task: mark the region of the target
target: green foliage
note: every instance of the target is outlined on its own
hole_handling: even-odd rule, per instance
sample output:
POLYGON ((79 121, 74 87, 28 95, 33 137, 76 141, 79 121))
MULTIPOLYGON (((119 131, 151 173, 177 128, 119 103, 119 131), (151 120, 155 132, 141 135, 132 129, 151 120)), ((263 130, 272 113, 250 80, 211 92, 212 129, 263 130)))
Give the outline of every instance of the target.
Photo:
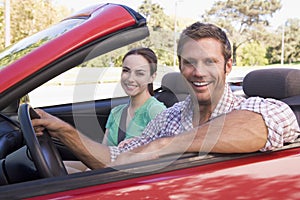
POLYGON ((300 24, 300 19, 295 19, 290 19, 286 22, 285 26, 284 47, 285 47, 284 50, 284 60, 290 64, 293 62, 300 61, 300 28, 299 30, 300 24))
POLYGON ((251 42, 253 43, 249 43, 242 47, 241 48, 241 55, 237 60, 237 65, 240 66, 263 66, 268 64, 268 61, 265 56, 266 54, 266 48, 265 48, 257 42, 251 42))
POLYGON ((174 24, 173 19, 168 16, 164 13, 163 8, 158 4, 154 3, 150 0, 144 0, 142 4, 139 6, 138 11, 146 17, 150 33, 150 37, 143 40, 108 53, 100 57, 94 59, 85 63, 84 67, 122 67, 122 60, 127 51, 133 48, 142 46, 152 48, 157 55, 158 59, 159 65, 165 65, 169 66, 173 65, 174 34, 174 24))
MULTIPOLYGON (((0 7, 0 35, 4 36, 5 29, 4 24, 4 8, 2 7, 0 7)), ((0 39, 0 49, 4 49, 5 45, 5 39, 6 38, 2 37, 0 39)))
MULTIPOLYGON (((13 44, 20 40, 41 30, 45 29, 51 25, 57 23, 65 17, 71 13, 67 9, 55 7, 52 5, 50 0, 21 0, 23 1, 17 0, 10 0, 10 6, 11 6, 10 10, 11 18, 10 16, 11 25, 10 23, 11 35, 11 44, 13 44)), ((3 34, 0 34, 4 36, 4 15, 3 7, 1 7, 0 12, 0 32, 3 34)), ((3 49, 4 47, 4 37, 0 41, 0 48, 3 49)))
POLYGON ((281 8, 280 0, 271 0, 267 1, 263 0, 219 0, 214 3, 211 9, 206 12, 203 17, 205 21, 211 22, 217 24, 222 27, 227 31, 232 43, 233 49, 233 58, 234 64, 236 61, 237 51, 240 46, 253 40, 262 42, 267 36, 267 31, 268 32, 266 28, 269 24, 268 19, 277 11, 281 8))
POLYGON ((300 25, 300 21, 298 20, 291 20, 289 21, 288 21, 285 33, 284 54, 285 55, 284 60, 290 63, 294 61, 299 60, 300 56, 299 54, 300 46, 300 39, 299 35, 300 33, 299 29, 300 25), (295 51, 295 49, 298 49, 298 51, 295 51))
POLYGON ((141 46, 146 46, 153 49, 157 55, 159 59, 159 64, 164 65, 173 65, 173 60, 174 38, 174 20, 170 17, 165 14, 162 7, 158 4, 154 3, 150 0, 145 0, 139 8, 138 11, 144 15, 147 19, 149 27, 150 33, 150 37, 141 42, 141 46))
POLYGON ((267 53, 267 57, 269 61, 269 63, 280 63, 281 61, 282 47, 282 39, 284 36, 284 62, 290 64, 294 62, 299 62, 300 60, 300 28, 299 30, 300 24, 300 19, 294 18, 296 19, 288 19, 284 25, 284 29, 283 30, 283 25, 278 28, 276 32, 277 33, 273 38, 273 42, 269 42, 269 47, 267 53), (284 30, 284 35, 282 35, 282 34, 284 30))

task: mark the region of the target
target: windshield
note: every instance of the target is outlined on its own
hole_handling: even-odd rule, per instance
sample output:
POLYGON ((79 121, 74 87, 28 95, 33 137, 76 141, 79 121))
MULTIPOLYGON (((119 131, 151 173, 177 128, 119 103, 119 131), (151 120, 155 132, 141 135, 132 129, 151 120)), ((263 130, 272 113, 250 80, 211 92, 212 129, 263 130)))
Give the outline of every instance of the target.
POLYGON ((9 47, 0 54, 0 70, 4 68, 6 66, 12 63, 16 60, 24 56, 32 51, 38 47, 51 40, 74 28, 84 22, 87 19, 81 18, 79 19, 69 19, 61 22, 45 30, 26 38, 13 45, 9 47))

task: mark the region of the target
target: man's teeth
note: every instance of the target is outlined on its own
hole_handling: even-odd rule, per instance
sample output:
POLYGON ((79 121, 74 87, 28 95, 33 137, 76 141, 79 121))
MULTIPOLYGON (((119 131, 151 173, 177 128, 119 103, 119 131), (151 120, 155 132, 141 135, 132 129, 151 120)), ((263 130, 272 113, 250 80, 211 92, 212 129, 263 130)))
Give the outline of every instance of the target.
POLYGON ((208 85, 208 82, 194 82, 192 83, 196 86, 204 86, 208 85))

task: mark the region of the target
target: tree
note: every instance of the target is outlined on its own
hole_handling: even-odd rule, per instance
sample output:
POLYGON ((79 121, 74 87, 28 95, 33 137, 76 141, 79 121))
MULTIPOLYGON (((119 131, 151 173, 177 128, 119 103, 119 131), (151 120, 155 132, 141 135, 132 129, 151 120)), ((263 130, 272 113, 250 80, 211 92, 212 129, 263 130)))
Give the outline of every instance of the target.
POLYGON ((171 21, 169 17, 165 15, 162 7, 158 4, 154 3, 150 0, 144 0, 142 4, 138 7, 138 12, 144 15, 147 20, 148 28, 149 26, 150 36, 145 39, 108 53, 102 56, 96 61, 90 62, 89 67, 107 66, 122 67, 122 59, 126 52, 133 48, 143 46, 153 49, 159 59, 158 60, 159 64, 165 65, 169 65, 171 63, 172 59, 170 52, 173 47, 173 35, 171 21))
POLYGON ((271 42, 267 52, 267 59, 268 57, 270 63, 278 63, 281 61, 282 47, 282 37, 284 37, 284 62, 291 64, 291 63, 296 62, 300 62, 300 28, 299 30, 300 24, 300 19, 296 18, 292 19, 289 19, 282 25, 277 28, 276 33, 273 37, 273 41, 271 42), (282 34, 284 30, 284 35, 282 35, 282 34))
POLYGON ((144 0, 140 7, 139 5, 138 11, 146 17, 150 33, 150 37, 142 42, 143 45, 153 49, 156 53, 159 58, 160 64, 167 65, 172 65, 173 61, 174 35, 174 26, 173 19, 168 16, 164 13, 163 8, 158 4, 154 3, 150 0, 144 0))
POLYGON ((207 11, 203 16, 203 19, 206 21, 213 22, 224 28, 227 31, 232 43, 233 55, 233 60, 234 64, 236 63, 237 51, 240 46, 250 41, 258 41, 265 36, 266 31, 265 27, 269 26, 269 22, 268 19, 273 16, 271 15, 281 8, 281 4, 280 0, 271 0, 267 1, 263 0, 219 0, 214 3, 211 9, 207 11))
MULTIPOLYGON (((50 0, 21 0, 23 1, 17 0, 11 0, 11 10, 10 8, 11 14, 11 42, 12 44, 26 37, 46 28, 53 24, 58 22, 71 13, 67 9, 60 7, 54 7, 50 0)), ((1 14, 0 21, 1 26, 0 29, 1 33, 4 33, 4 19, 3 14, 4 16, 3 7, 0 10, 0 16, 1 14)), ((1 38, 1 48, 4 48, 4 38, 1 38)))
POLYGON ((5 30, 4 23, 4 8, 2 7, 0 7, 0 35, 4 36, 0 38, 0 49, 4 49, 5 45, 5 41, 4 34, 5 36, 4 32, 5 30))
POLYGON ((300 28, 299 30, 300 24, 300 19, 294 18, 296 19, 290 19, 286 22, 284 30, 285 30, 284 37, 284 61, 288 62, 290 64, 293 62, 298 61, 299 63, 300 59, 300 28))
POLYGON ((237 64, 240 66, 262 66, 268 64, 268 61, 265 55, 266 55, 266 48, 262 45, 255 41, 250 43, 249 43, 244 46, 241 47, 241 55, 237 60, 237 64))
POLYGON ((273 33, 269 36, 271 39, 268 44, 269 44, 267 48, 266 58, 268 59, 268 63, 271 64, 280 63, 281 57, 281 33, 279 32, 275 33, 273 33))

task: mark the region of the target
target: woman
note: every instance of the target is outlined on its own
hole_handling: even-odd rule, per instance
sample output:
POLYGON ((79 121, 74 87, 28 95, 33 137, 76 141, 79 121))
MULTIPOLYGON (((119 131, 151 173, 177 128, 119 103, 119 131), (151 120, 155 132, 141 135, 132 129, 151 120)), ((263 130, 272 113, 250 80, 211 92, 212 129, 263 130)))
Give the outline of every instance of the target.
POLYGON ((102 143, 111 146, 117 146, 122 141, 140 135, 146 126, 157 114, 166 109, 165 105, 153 97, 154 93, 153 88, 153 82, 156 76, 157 66, 157 58, 154 52, 148 48, 137 48, 129 51, 123 58, 122 63, 121 84, 124 91, 130 98, 129 103, 120 105, 112 109, 107 122, 105 135, 102 143))
MULTIPOLYGON (((137 48, 129 51, 123 58, 122 63, 121 84, 124 91, 130 98, 129 104, 122 104, 117 106, 111 110, 106 126, 105 136, 102 143, 108 146, 116 146, 121 142, 141 134, 148 123, 159 113, 166 109, 165 105, 153 97, 154 93, 153 88, 153 82, 156 76, 157 66, 157 58, 154 52, 148 48, 137 48)), ((63 161, 69 174, 89 170, 82 162, 76 161, 63 161)))

